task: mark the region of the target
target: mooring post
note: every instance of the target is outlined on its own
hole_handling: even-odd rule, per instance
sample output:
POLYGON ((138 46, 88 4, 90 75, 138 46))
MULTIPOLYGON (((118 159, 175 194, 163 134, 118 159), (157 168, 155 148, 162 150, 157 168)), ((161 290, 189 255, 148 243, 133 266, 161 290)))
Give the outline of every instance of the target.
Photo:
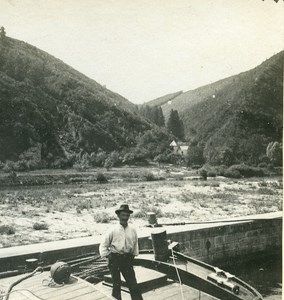
POLYGON ((26 270, 33 270, 37 268, 38 266, 38 262, 39 262, 37 258, 29 258, 31 259, 26 259, 25 262, 25 266, 26 270))
POLYGON ((153 226, 157 225, 157 221, 156 214, 153 212, 149 212, 147 213, 148 221, 149 225, 153 226))
POLYGON ((154 252, 155 260, 160 261, 167 261, 169 258, 169 252, 167 239, 167 235, 166 230, 157 230, 151 233, 151 235, 153 248, 154 252))

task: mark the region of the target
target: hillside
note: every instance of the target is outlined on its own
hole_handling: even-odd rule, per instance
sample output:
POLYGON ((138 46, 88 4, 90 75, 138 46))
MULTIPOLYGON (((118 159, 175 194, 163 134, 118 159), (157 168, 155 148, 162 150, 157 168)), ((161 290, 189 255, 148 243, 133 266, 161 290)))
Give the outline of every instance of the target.
POLYGON ((265 155, 265 149, 269 142, 274 141, 281 141, 282 137, 283 62, 283 51, 267 60, 257 67, 249 71, 219 81, 194 90, 183 93, 171 100, 171 104, 165 103, 162 107, 165 117, 167 118, 171 109, 177 109, 184 123, 186 137, 189 141, 193 141, 201 146, 204 150, 204 155, 208 162, 215 163, 220 163, 220 153, 228 149, 233 153, 235 162, 242 162, 257 163, 260 161, 259 157, 265 155))
POLYGON ((146 103, 146 105, 151 106, 162 106, 162 105, 167 103, 177 97, 183 93, 184 92, 180 91, 179 92, 168 94, 164 96, 157 98, 146 103))
POLYGON ((81 153, 90 153, 99 149, 107 151, 120 150, 135 145, 137 136, 151 128, 151 124, 135 113, 136 106, 118 94, 114 93, 50 55, 24 42, 3 36, 0 40, 0 161, 15 160, 36 156, 50 167, 58 158, 66 158, 81 153))

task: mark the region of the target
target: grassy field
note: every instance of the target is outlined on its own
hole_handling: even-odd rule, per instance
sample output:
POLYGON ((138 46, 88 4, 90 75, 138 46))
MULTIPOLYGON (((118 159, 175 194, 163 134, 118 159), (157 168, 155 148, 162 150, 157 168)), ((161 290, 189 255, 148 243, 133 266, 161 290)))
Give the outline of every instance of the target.
MULTIPOLYGON (((205 221, 277 211, 282 210, 282 177, 241 179, 235 180, 221 177, 209 178, 205 180, 200 180, 194 171, 189 171, 182 168, 159 168, 155 167, 141 168, 124 168, 114 169, 109 172, 103 171, 109 181, 103 184, 96 183, 62 184, 26 187, 22 186, 1 188, 0 193, 0 247, 5 247, 86 236, 102 234, 109 227, 109 223, 117 222, 114 209, 122 203, 128 203, 134 211, 131 221, 141 233, 148 223, 146 213, 152 211, 156 212, 160 223, 167 223, 201 221, 205 221)), ((57 176, 65 176, 67 171, 51 171, 57 176)), ((21 176, 34 176, 39 174, 33 173, 31 174, 22 174, 21 176)), ((96 174, 90 172, 90 177, 96 174)))

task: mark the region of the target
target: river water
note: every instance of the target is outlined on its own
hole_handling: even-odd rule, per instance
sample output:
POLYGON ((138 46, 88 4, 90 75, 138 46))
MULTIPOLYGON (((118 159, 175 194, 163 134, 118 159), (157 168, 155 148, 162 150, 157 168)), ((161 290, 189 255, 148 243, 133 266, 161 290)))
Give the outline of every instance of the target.
POLYGON ((265 300, 282 300, 282 263, 281 254, 270 256, 268 257, 252 261, 243 265, 233 265, 228 271, 233 274, 240 278, 258 290, 263 296, 265 300))

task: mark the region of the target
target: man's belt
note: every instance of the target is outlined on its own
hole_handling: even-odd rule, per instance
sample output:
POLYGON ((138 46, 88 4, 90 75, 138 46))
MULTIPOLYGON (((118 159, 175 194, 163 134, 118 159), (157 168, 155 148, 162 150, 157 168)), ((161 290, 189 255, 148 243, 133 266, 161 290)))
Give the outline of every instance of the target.
POLYGON ((125 253, 121 254, 119 253, 115 253, 111 252, 112 257, 113 256, 120 257, 127 257, 128 258, 133 256, 133 254, 129 253, 125 253))

